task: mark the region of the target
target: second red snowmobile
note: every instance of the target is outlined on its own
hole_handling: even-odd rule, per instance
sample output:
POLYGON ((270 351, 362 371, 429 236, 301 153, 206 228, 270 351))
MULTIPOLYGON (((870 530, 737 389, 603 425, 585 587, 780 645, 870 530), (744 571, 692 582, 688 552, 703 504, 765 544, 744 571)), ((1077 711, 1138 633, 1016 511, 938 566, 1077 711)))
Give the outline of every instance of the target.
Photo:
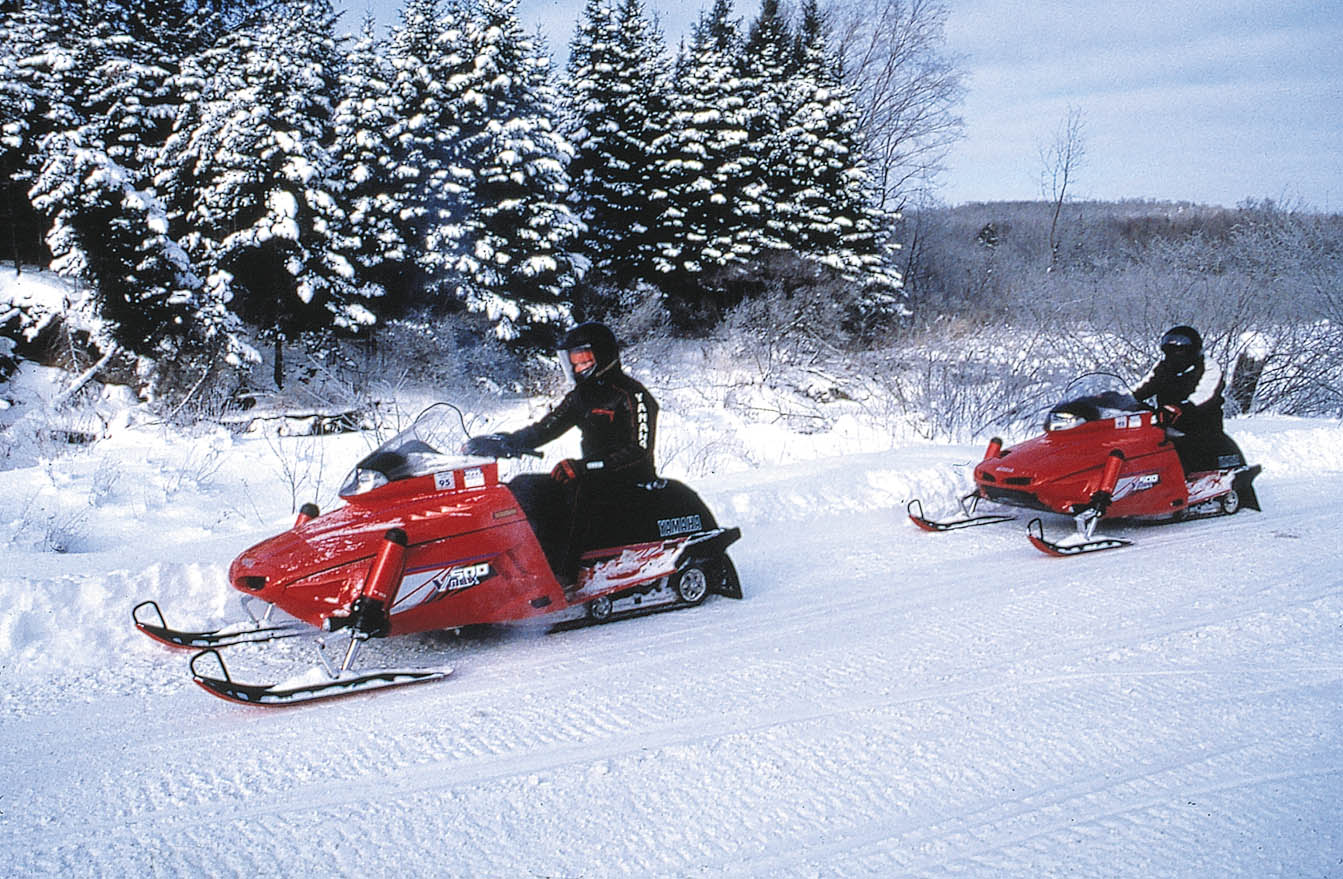
POLYGON ((1035 547, 1051 555, 1071 555, 1126 546, 1132 541, 1094 533, 1100 520, 1174 521, 1235 513, 1242 508, 1260 509, 1253 483, 1261 467, 1248 465, 1235 442, 1223 435, 1215 468, 1186 473, 1171 437, 1172 430, 1161 423, 1157 412, 1135 400, 1116 377, 1096 374, 1084 377, 1092 387, 1053 407, 1047 414, 1042 435, 1008 448, 998 437, 991 440, 982 461, 974 469, 975 489, 961 499, 962 515, 938 521, 925 517, 919 500, 910 501, 907 512, 917 526, 933 532, 1010 520, 1011 514, 978 513, 979 501, 1072 516, 1077 533, 1056 541, 1045 538, 1043 521, 1037 517, 1028 524, 1028 536, 1035 547))
POLYGON ((202 649, 191 662, 194 681, 215 695, 251 704, 282 704, 441 677, 447 670, 394 669, 354 672, 354 658, 360 644, 370 638, 553 616, 557 622, 605 621, 651 609, 699 604, 712 593, 740 599, 742 590, 727 548, 740 537, 740 529, 720 527, 703 501, 688 487, 673 480, 655 480, 608 499, 610 514, 589 538, 574 588, 565 590, 553 574, 545 538, 555 531, 559 497, 549 476, 527 473, 502 482, 497 460, 460 454, 467 433, 463 413, 448 404, 437 404, 358 463, 339 492, 346 505, 324 514, 306 505, 292 528, 242 552, 229 569, 229 583, 250 603, 263 603, 267 611, 243 624, 212 631, 185 632, 169 629, 156 602, 143 602, 132 611, 137 628, 166 645, 202 649), (327 672, 271 687, 233 682, 217 649, 234 644, 264 641, 322 630, 349 636, 340 665, 325 662, 327 672), (295 619, 272 623, 275 608, 295 619))

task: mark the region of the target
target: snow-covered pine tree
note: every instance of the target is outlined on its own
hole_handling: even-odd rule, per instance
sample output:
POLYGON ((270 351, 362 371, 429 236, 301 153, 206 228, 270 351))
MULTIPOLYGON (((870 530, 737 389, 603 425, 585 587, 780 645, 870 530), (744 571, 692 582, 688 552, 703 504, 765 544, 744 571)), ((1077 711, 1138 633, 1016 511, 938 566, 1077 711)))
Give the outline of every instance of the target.
POLYGON ((398 173, 400 165, 394 149, 395 141, 387 135, 398 124, 390 85, 395 73, 376 34, 376 25, 371 16, 363 20, 359 34, 350 47, 341 74, 341 96, 333 121, 336 177, 342 184, 341 200, 358 243, 352 255, 360 279, 378 284, 403 302, 408 291, 410 252, 403 235, 402 217, 405 212, 406 177, 398 173))
POLYGON ((473 311, 486 314, 497 337, 521 349, 549 346, 555 327, 570 322, 572 289, 587 266, 572 251, 583 225, 566 204, 569 188, 567 169, 573 149, 556 128, 558 101, 549 80, 549 56, 536 39, 525 36, 516 15, 517 0, 480 0, 469 17, 466 35, 470 58, 469 73, 450 82, 450 115, 458 126, 447 167, 452 187, 443 190, 442 212, 428 238, 429 247, 451 271, 456 295, 473 311))
POLYGON ((59 273, 85 281, 95 293, 82 299, 88 326, 96 327, 93 340, 106 355, 121 350, 152 360, 194 359, 207 362, 221 356, 234 364, 250 356, 250 349, 239 339, 237 323, 222 300, 209 294, 183 249, 167 235, 168 223, 164 208, 152 190, 138 189, 133 175, 100 148, 79 142, 77 132, 50 135, 49 158, 33 189, 34 204, 52 218, 48 242, 55 259, 51 267, 59 273))
POLYGON ((564 94, 567 106, 565 132, 576 150, 569 169, 579 213, 588 228, 584 244, 585 255, 593 262, 593 273, 622 285, 638 280, 651 281, 659 277, 654 265, 658 252, 656 230, 666 194, 666 182, 661 179, 656 144, 665 136, 668 119, 669 62, 660 32, 648 21, 641 0, 622 0, 616 7, 608 0, 589 0, 572 41, 564 94))
POLYGON ((393 199, 399 203, 398 232, 408 246, 414 272, 403 278, 402 289, 415 296, 441 285, 445 272, 438 255, 426 244, 431 228, 442 219, 444 208, 458 201, 458 184, 449 175, 448 156, 459 132, 448 92, 462 89, 470 73, 470 59, 464 43, 467 14, 458 0, 445 7, 440 0, 407 0, 400 13, 400 20, 388 39, 393 119, 386 136, 391 150, 393 199))
MULTIPOLYGON (((374 323, 375 315, 364 302, 382 290, 358 280, 350 257, 357 247, 340 206, 340 185, 332 178, 337 166, 329 150, 338 61, 334 35, 335 15, 328 0, 309 0, 270 17, 252 32, 232 34, 205 56, 203 90, 191 113, 185 114, 165 150, 165 167, 185 172, 185 180, 167 170, 160 180, 176 196, 190 199, 182 221, 195 232, 183 240, 208 274, 211 290, 231 301, 233 309, 248 322, 271 330, 278 354, 286 336, 329 327, 352 330, 374 323)), ((282 380, 281 365, 277 357, 276 378, 282 380)))
POLYGON ((54 127, 38 143, 37 158, 41 168, 30 193, 33 203, 51 222, 46 238, 56 270, 84 281, 90 288, 82 306, 99 330, 94 340, 107 355, 118 349, 153 358, 212 357, 220 353, 237 356, 242 350, 220 310, 221 303, 206 295, 183 250, 170 236, 163 208, 149 184, 149 164, 163 132, 166 69, 154 63, 154 47, 131 38, 132 25, 116 5, 102 11, 73 5, 61 13, 60 24, 30 63, 49 74, 46 121, 54 127))
POLYGON ((781 122, 771 163, 783 170, 786 181, 778 186, 777 232, 789 246, 862 287, 855 308, 866 320, 895 312, 898 307, 896 297, 901 281, 889 258, 885 218, 874 207, 873 193, 864 158, 862 140, 850 89, 839 78, 836 62, 826 46, 825 27, 814 0, 805 0, 803 11, 800 66, 791 81, 787 115, 781 122))
POLYGON ((23 261, 38 261, 44 249, 41 241, 44 222, 26 195, 40 164, 36 159, 38 142, 53 129, 48 120, 51 102, 59 97, 44 60, 44 48, 55 43, 55 35, 61 30, 56 16, 42 4, 32 5, 0 14, 0 184, 5 188, 0 203, 6 235, 0 245, 18 268, 23 261))
POLYGON ((86 143, 103 148, 109 158, 134 175, 138 186, 153 174, 149 169, 169 131, 175 111, 167 84, 173 72, 170 66, 178 61, 156 43, 138 41, 131 32, 147 30, 140 10, 123 17, 115 14, 127 10, 115 6, 103 12, 82 17, 79 23, 85 35, 80 53, 89 72, 70 96, 82 112, 81 139, 86 143))
POLYGON ((796 242, 783 229, 781 215, 787 212, 787 204, 780 203, 796 185, 792 179, 789 144, 781 136, 785 120, 791 114, 797 61, 793 35, 778 0, 762 0, 760 13, 751 25, 741 58, 742 84, 748 95, 745 120, 750 135, 743 146, 745 156, 744 171, 750 177, 744 191, 760 209, 753 223, 743 224, 738 235, 763 252, 791 249, 796 242))
POLYGON ((673 310, 696 312, 714 296, 706 284, 725 267, 751 264, 760 254, 752 236, 742 233, 759 222, 760 206, 745 189, 749 186, 747 144, 750 137, 749 95, 736 68, 742 42, 729 0, 716 0, 712 10, 695 24, 689 49, 678 59, 668 134, 659 145, 667 187, 665 206, 659 221, 660 254, 657 266, 663 277, 660 283, 673 310))

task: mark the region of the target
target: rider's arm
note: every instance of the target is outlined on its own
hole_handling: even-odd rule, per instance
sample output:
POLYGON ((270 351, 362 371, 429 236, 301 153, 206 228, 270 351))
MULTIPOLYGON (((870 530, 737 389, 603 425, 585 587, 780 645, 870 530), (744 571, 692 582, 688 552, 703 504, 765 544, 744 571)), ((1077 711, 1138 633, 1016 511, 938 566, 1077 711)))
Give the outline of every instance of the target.
POLYGON ((579 409, 576 392, 570 391, 557 406, 535 423, 509 434, 511 443, 518 448, 531 450, 554 440, 578 424, 579 409))
POLYGON ((1133 390, 1133 398, 1140 401, 1153 397, 1157 392, 1157 365, 1154 365, 1133 390))
POLYGON ((1222 372, 1216 363, 1210 360, 1205 360, 1202 376, 1194 389, 1190 394, 1187 402, 1196 407, 1202 407, 1207 405, 1215 399, 1221 387, 1222 381, 1222 372))

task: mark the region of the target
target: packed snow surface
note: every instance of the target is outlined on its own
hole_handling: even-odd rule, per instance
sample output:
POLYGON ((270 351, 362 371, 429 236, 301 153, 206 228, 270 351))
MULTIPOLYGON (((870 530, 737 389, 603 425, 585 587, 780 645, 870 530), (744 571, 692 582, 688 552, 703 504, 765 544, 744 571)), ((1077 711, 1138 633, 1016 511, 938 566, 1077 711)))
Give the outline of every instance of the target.
MULTIPOLYGON (((1137 546, 1070 560, 1047 558, 1027 544, 1023 521, 938 535, 918 531, 903 513, 916 495, 930 512, 951 509, 979 447, 903 443, 835 456, 822 441, 782 461, 776 435, 744 432, 734 440, 763 465, 692 474, 692 412, 666 420, 685 446, 673 465, 744 538, 732 549, 746 598, 549 635, 532 626, 372 641, 369 664, 454 667, 446 680, 295 708, 244 707, 214 699, 190 684, 184 656, 131 630, 131 605, 157 598, 172 625, 222 625, 240 616, 225 570, 241 549, 291 524, 293 505, 317 497, 327 509, 343 471, 376 441, 370 436, 290 437, 209 429, 183 433, 125 413, 86 425, 97 440, 57 449, 52 431, 30 430, 0 475, 6 549, 0 580, 0 848, 6 875, 824 876, 1343 876, 1343 570, 1337 556, 1337 500, 1343 492, 1343 428, 1335 422, 1266 418, 1232 420, 1231 431, 1265 472, 1258 484, 1264 511, 1160 527, 1107 526, 1137 546)), ((235 677, 261 682, 301 678, 314 664, 312 644, 296 639, 226 651, 235 677)), ((494 422, 517 426, 529 411, 523 403, 494 422)), ((1060 537, 1069 523, 1052 517, 1046 525, 1060 537)))

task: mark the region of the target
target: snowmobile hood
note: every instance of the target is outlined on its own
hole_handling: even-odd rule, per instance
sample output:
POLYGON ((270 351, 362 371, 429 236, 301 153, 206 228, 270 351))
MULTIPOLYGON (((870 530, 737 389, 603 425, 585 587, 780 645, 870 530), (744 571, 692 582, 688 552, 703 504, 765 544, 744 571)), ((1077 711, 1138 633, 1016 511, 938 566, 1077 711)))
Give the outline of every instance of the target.
POLYGON ((451 535, 480 530, 523 517, 507 489, 493 481, 481 489, 434 488, 435 476, 389 484, 374 493, 273 536, 241 553, 230 567, 229 581, 242 592, 256 594, 268 601, 276 601, 283 590, 300 581, 353 565, 359 566, 361 574, 379 550, 385 534, 394 527, 404 530, 411 545, 423 544, 451 535))
POLYGON ((1111 449, 1120 449, 1126 457, 1133 458, 1156 453, 1167 441, 1164 431, 1152 424, 1152 413, 1137 413, 1101 420, 1088 421, 1065 430, 1053 430, 1005 450, 997 457, 984 460, 974 470, 976 483, 1024 489, 1045 482, 1070 478, 1094 468, 1111 449))

